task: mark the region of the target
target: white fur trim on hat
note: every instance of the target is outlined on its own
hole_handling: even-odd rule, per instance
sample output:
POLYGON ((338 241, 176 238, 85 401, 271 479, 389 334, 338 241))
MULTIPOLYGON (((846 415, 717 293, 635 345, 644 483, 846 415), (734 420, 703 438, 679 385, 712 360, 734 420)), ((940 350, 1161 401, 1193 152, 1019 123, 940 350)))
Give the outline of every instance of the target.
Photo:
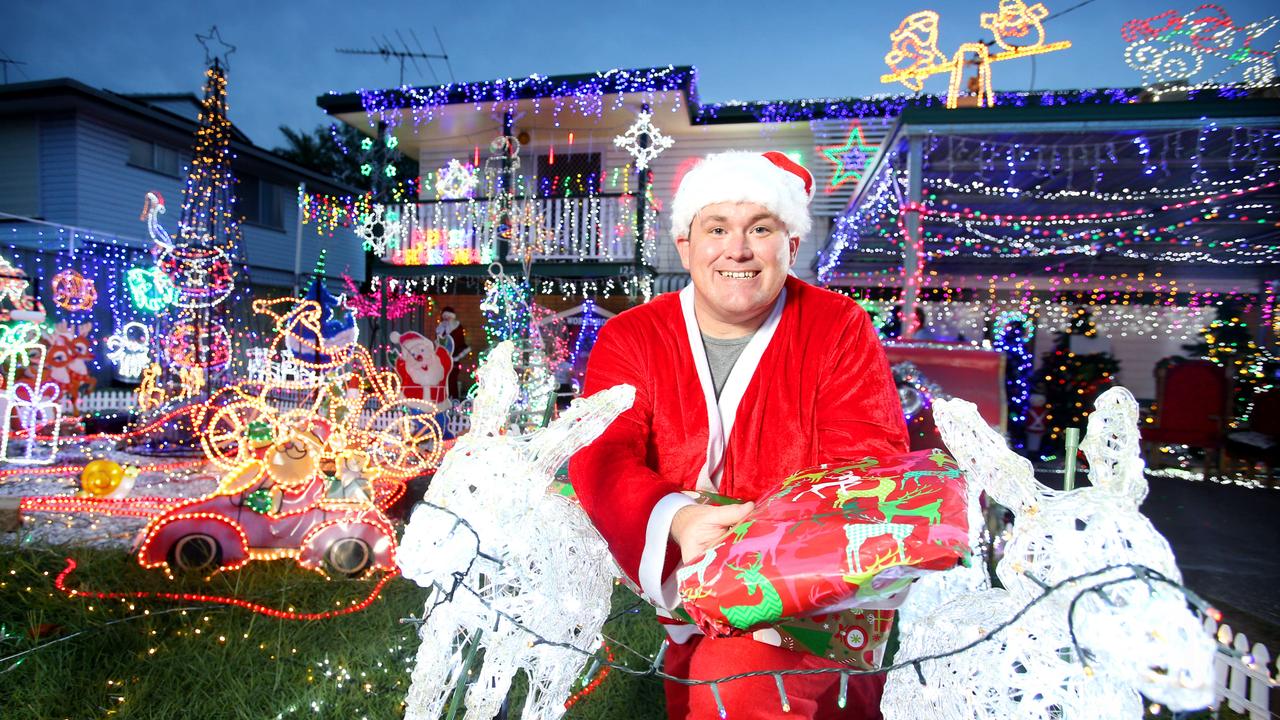
POLYGON ((781 168, 759 153, 747 151, 730 151, 710 155, 695 166, 684 176, 672 202, 671 226, 673 238, 687 237, 693 220, 702 207, 721 202, 749 202, 761 205, 778 217, 792 237, 804 237, 812 227, 808 207, 810 197, 803 180, 795 174, 781 168))

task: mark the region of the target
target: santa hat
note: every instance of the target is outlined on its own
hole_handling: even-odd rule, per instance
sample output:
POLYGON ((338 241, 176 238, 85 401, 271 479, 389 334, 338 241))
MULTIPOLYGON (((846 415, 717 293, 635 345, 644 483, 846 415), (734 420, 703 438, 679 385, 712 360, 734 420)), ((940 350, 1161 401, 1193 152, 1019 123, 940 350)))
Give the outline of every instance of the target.
POLYGON ((390 333, 389 337, 392 342, 403 346, 407 343, 416 340, 427 341, 427 338, 419 333, 412 331, 402 333, 394 332, 390 333))
POLYGON ((703 207, 720 202, 751 202, 765 207, 783 222, 792 237, 802 237, 812 228, 808 206, 814 195, 813 175, 804 167, 782 153, 774 151, 759 153, 744 151, 730 151, 710 155, 695 166, 684 176, 672 202, 672 232, 675 239, 687 237, 694 217, 703 207))

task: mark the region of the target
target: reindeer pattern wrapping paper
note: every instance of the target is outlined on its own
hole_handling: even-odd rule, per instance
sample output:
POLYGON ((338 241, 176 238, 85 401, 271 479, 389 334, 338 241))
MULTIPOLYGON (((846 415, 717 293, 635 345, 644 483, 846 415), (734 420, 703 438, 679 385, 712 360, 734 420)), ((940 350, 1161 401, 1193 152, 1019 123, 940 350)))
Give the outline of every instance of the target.
POLYGON ((699 560, 676 571, 684 611, 709 636, 727 636, 780 623, 784 620, 888 603, 922 571, 950 569, 969 554, 965 479, 952 458, 940 450, 927 450, 894 457, 868 457, 856 463, 828 464, 795 473, 764 496, 749 516, 699 560))

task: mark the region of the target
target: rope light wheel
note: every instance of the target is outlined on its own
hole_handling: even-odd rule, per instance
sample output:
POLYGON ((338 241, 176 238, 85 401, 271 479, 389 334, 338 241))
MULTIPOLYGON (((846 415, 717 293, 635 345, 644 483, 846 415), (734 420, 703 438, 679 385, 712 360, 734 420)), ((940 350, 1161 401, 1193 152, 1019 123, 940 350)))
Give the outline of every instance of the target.
POLYGON ((403 400, 385 406, 374 415, 368 426, 373 432, 373 443, 369 451, 389 473, 406 477, 415 475, 434 465, 443 450, 442 431, 433 417, 437 408, 432 403, 414 400, 403 400))
POLYGON ((251 401, 237 401, 223 407, 214 413, 208 424, 206 432, 201 436, 201 446, 210 460, 226 469, 235 468, 246 460, 252 452, 252 443, 260 441, 267 444, 280 435, 281 428, 278 420, 261 406, 251 401))

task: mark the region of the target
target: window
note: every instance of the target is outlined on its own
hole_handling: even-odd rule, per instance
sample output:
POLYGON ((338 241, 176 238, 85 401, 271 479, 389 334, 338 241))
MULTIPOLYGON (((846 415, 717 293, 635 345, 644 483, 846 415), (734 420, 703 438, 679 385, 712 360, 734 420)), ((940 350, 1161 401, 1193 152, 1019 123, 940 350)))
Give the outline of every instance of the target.
POLYGON ((577 153, 575 154, 556 154, 540 155, 537 160, 538 179, 536 192, 539 197, 550 197, 580 196, 598 193, 601 167, 601 153, 577 153))
POLYGON ((250 174, 240 178, 236 190, 237 204, 247 222, 279 230, 284 230, 284 211, 287 189, 283 186, 268 182, 250 174))
POLYGON ((178 151, 172 148, 141 139, 131 138, 130 143, 128 164, 174 177, 181 177, 182 159, 178 151))

